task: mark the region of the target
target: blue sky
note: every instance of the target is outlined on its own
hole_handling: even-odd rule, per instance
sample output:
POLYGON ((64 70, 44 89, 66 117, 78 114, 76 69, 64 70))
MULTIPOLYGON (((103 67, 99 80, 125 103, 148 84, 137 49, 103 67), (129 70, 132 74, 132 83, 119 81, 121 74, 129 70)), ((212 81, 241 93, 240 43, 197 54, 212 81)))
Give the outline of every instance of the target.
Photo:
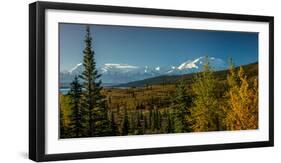
MULTIPOLYGON (((146 65, 154 67, 159 66, 176 66, 188 60, 195 59, 202 56, 208 56, 222 59, 227 61, 230 56, 234 59, 236 65, 240 65, 255 62, 258 60, 258 33, 233 32, 198 30, 184 29, 158 28, 137 27, 119 26, 91 25, 90 27, 93 40, 93 47, 97 64, 98 68, 99 67, 106 63, 119 63, 140 66, 146 66, 146 65)), ((78 24, 65 24, 63 23, 59 25, 59 35, 60 66, 60 70, 68 70, 72 68, 77 64, 82 62, 83 56, 85 30, 86 26, 78 24)))

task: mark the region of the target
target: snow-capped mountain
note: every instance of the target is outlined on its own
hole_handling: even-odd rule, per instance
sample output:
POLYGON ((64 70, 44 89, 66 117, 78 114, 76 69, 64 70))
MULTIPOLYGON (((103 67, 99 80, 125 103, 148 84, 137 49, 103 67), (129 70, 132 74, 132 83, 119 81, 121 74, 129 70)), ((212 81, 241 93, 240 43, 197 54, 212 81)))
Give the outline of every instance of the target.
MULTIPOLYGON (((102 74, 101 79, 103 83, 108 84, 117 84, 126 83, 134 81, 141 80, 153 77, 164 75, 179 75, 197 72, 201 71, 205 63, 205 57, 201 57, 193 60, 188 60, 182 63, 177 66, 171 66, 163 67, 159 66, 153 67, 147 66, 141 67, 127 64, 109 63, 105 64, 98 68, 98 73, 102 74)), ((83 70, 83 66, 81 62, 68 71, 64 71, 60 73, 60 79, 61 83, 70 83, 75 75, 80 75, 83 70)), ((222 70, 227 68, 226 64, 223 60, 218 58, 210 57, 209 60, 211 66, 213 70, 222 70)))
MULTIPOLYGON (((186 69, 199 69, 203 67, 205 63, 205 58, 203 57, 199 57, 201 58, 198 58, 194 60, 189 60, 185 62, 180 65, 179 65, 177 69, 181 70, 186 69)), ((209 64, 215 67, 212 67, 216 69, 225 68, 225 66, 226 66, 224 61, 223 60, 218 58, 211 57, 207 60, 211 63, 209 64)))
POLYGON ((70 74, 78 73, 82 72, 83 68, 83 64, 81 63, 78 64, 68 71, 70 74))
MULTIPOLYGON (((199 58, 192 60, 188 60, 185 62, 184 62, 177 67, 172 67, 172 70, 169 71, 169 73, 176 74, 184 74, 198 72, 202 71, 202 70, 204 66, 206 61, 205 62, 205 57, 199 57, 199 58)), ((216 71, 218 70, 222 70, 227 68, 227 64, 221 59, 212 57, 211 56, 208 60, 212 69, 216 71)))
POLYGON ((103 74, 115 72, 120 72, 120 71, 124 73, 126 73, 138 70, 139 68, 139 67, 131 65, 125 64, 120 64, 110 63, 106 63, 108 64, 104 64, 104 66, 100 68, 101 71, 99 72, 103 74))

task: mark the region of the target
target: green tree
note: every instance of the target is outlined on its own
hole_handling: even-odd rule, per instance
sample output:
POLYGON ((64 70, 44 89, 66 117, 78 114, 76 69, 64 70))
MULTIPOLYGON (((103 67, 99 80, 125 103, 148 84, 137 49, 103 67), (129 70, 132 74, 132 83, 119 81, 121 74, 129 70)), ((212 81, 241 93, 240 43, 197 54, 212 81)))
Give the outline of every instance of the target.
POLYGON ((219 114, 218 109, 219 111, 218 99, 216 89, 217 91, 216 79, 214 76, 213 72, 211 69, 208 57, 206 57, 204 67, 202 72, 197 74, 193 83, 192 87, 193 91, 195 94, 194 103, 194 107, 190 110, 191 112, 191 117, 189 121, 191 120, 192 126, 192 130, 197 132, 200 131, 212 131, 219 130, 221 122, 217 122, 219 114))
POLYGON ((101 91, 102 89, 101 84, 101 80, 98 80, 101 76, 98 72, 96 68, 96 64, 94 56, 94 52, 92 49, 92 39, 89 26, 86 27, 85 44, 85 48, 83 51, 84 55, 83 60, 83 65, 84 69, 81 76, 80 76, 83 82, 83 98, 83 106, 87 112, 88 116, 87 115, 88 123, 88 132, 87 136, 100 136, 107 135, 111 132, 109 128, 110 126, 110 122, 108 119, 107 112, 107 108, 105 100, 105 97, 101 95, 101 91))
POLYGON ((161 114, 159 110, 157 109, 159 108, 155 108, 153 111, 152 117, 153 121, 153 123, 151 124, 153 124, 152 128, 157 132, 155 133, 158 133, 161 127, 161 115, 159 114, 161 114))
POLYGON ((148 123, 147 116, 145 114, 143 118, 144 126, 144 132, 148 127, 148 123))
POLYGON ((98 106, 93 109, 94 122, 94 126, 95 128, 94 132, 94 136, 108 136, 112 135, 112 131, 113 132, 111 127, 111 123, 108 117, 108 113, 107 109, 108 107, 106 102, 103 97, 103 100, 99 102, 98 106))
POLYGON ((122 135, 128 135, 129 133, 130 128, 129 123, 129 119, 127 111, 127 110, 125 107, 124 115, 122 123, 122 135))
POLYGON ((137 133, 136 134, 140 135, 144 134, 145 128, 144 116, 142 111, 138 111, 137 116, 137 133))
POLYGON ((73 82, 71 83, 71 87, 69 93, 70 100, 70 104, 71 114, 69 115, 70 119, 69 131, 71 132, 74 137, 79 137, 83 136, 83 132, 84 128, 85 119, 83 116, 83 111, 81 107, 82 85, 80 84, 77 76, 75 76, 73 82))
POLYGON ((115 121, 114 113, 112 111, 111 113, 111 117, 110 124, 112 133, 110 134, 113 136, 119 135, 118 127, 115 121))
POLYGON ((134 114, 131 114, 130 118, 130 122, 129 123, 130 129, 129 133, 134 135, 136 131, 136 117, 135 119, 136 115, 135 117, 136 113, 135 115, 136 112, 132 113, 134 114))
POLYGON ((171 113, 169 113, 167 119, 168 120, 167 125, 167 133, 174 133, 175 127, 174 129, 174 124, 173 115, 172 117, 171 113))
POLYGON ((148 122, 148 128, 151 129, 152 129, 153 125, 152 122, 153 124, 153 116, 152 109, 149 109, 148 122))
POLYGON ((186 120, 190 115, 191 98, 190 94, 189 96, 186 89, 184 80, 181 80, 176 86, 176 90, 174 94, 171 99, 172 103, 172 108, 174 111, 175 121, 174 128, 176 133, 186 132, 191 130, 189 124, 186 120))

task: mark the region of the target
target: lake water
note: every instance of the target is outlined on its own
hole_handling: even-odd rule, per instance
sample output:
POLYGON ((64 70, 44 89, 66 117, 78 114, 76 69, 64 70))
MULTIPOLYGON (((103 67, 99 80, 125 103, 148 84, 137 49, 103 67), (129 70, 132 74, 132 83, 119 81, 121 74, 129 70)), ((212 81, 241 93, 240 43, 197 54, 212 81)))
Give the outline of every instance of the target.
POLYGON ((68 93, 70 89, 71 88, 59 88, 59 93, 64 94, 64 95, 68 93))
MULTIPOLYGON (((62 95, 66 95, 70 90, 70 88, 59 88, 59 93, 64 94, 62 95)), ((127 89, 130 87, 115 87, 118 89, 127 89)), ((105 87, 104 85, 104 88, 116 88, 114 87, 105 87)))

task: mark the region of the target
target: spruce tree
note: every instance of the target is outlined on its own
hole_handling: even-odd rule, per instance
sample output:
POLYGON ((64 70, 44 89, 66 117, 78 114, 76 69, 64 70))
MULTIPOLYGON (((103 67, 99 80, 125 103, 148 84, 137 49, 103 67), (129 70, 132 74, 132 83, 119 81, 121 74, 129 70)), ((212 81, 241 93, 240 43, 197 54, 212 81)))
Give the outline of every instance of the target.
POLYGON ((73 82, 71 83, 71 87, 69 93, 70 98, 71 114, 69 115, 70 117, 70 121, 69 130, 73 136, 74 137, 79 137, 83 136, 83 134, 85 119, 83 116, 83 112, 81 106, 82 87, 81 84, 80 84, 77 76, 75 76, 73 82))
POLYGON ((115 123, 115 119, 114 114, 115 113, 111 112, 111 119, 110 123, 112 134, 111 132, 111 136, 114 136, 119 135, 117 124, 115 123))
POLYGON ((174 117, 170 114, 172 113, 169 113, 167 119, 168 123, 167 121, 168 125, 167 123, 167 133, 174 133, 174 121, 172 117, 174 117))
POLYGON ((142 111, 138 111, 137 116, 137 134, 140 135, 144 134, 144 131, 145 127, 143 126, 145 126, 144 122, 145 124, 144 120, 144 116, 142 111))
POLYGON ((137 114, 136 119, 136 130, 135 134, 140 135, 143 133, 142 130, 143 129, 142 126, 142 121, 141 117, 142 117, 140 112, 142 111, 137 111, 137 112, 136 116, 137 114))
POLYGON ((162 115, 161 111, 158 111, 158 124, 159 128, 158 126, 159 132, 162 127, 162 115))
POLYGON ((144 120, 143 118, 144 124, 144 129, 145 131, 148 127, 148 122, 147 117, 148 116, 144 115, 144 120))
POLYGON ((130 129, 129 133, 134 135, 136 131, 136 125, 135 121, 136 123, 135 119, 135 115, 136 115, 134 111, 133 115, 132 113, 130 117, 130 122, 129 123, 130 129))
POLYGON ((128 135, 129 133, 130 128, 129 123, 129 119, 127 111, 127 110, 125 107, 124 115, 122 123, 122 135, 128 135))
POLYGON ((190 131, 190 127, 188 122, 187 124, 186 118, 189 118, 190 114, 191 99, 190 95, 187 94, 187 90, 186 89, 184 80, 181 80, 176 86, 176 90, 172 98, 172 109, 174 110, 175 122, 175 132, 178 133, 190 131))
POLYGON ((155 110, 154 108, 153 115, 153 129, 156 130, 157 133, 159 129, 159 112, 157 108, 155 110))
POLYGON ((103 100, 99 102, 98 106, 97 107, 93 109, 93 116, 95 117, 94 122, 95 122, 94 124, 95 128, 94 133, 95 136, 109 136, 111 135, 113 131, 111 130, 111 126, 107 109, 108 109, 107 103, 106 102, 103 97, 103 100))
POLYGON ((152 115, 153 117, 152 109, 149 109, 149 113, 148 122, 148 128, 151 129, 152 129, 153 125, 153 123, 152 125, 153 121, 152 117, 153 119, 152 115))
POLYGON ((110 122, 108 119, 107 112, 107 108, 104 95, 103 97, 100 90, 102 90, 100 77, 101 76, 98 72, 96 68, 96 64, 94 56, 94 52, 92 48, 92 38, 90 32, 90 27, 86 26, 85 44, 85 48, 83 51, 84 55, 83 60, 83 65, 84 69, 81 76, 80 76, 83 82, 83 98, 83 106, 87 112, 88 126, 88 131, 87 136, 104 136, 110 134, 110 122))
POLYGON ((162 123, 161 120, 162 122, 161 111, 160 113, 159 109, 156 108, 154 111, 154 115, 153 120, 154 120, 153 124, 153 128, 156 129, 156 133, 159 133, 161 128, 162 123))

